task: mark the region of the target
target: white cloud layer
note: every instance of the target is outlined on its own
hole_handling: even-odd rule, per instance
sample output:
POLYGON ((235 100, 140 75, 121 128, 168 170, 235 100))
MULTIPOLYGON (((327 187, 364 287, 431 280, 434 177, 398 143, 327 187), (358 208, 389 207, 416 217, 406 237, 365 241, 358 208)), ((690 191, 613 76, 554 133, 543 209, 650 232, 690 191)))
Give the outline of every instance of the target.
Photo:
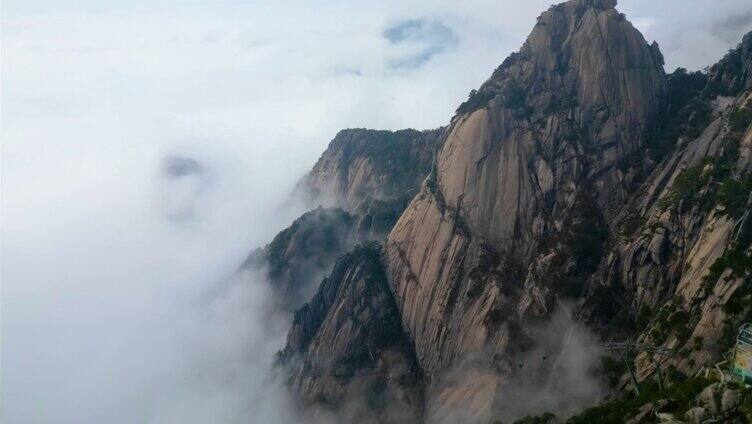
MULTIPOLYGON (((2 419, 5 423, 135 423, 276 422, 285 418, 274 414, 287 408, 264 397, 269 390, 263 376, 272 352, 282 343, 280 325, 262 321, 263 286, 248 283, 220 297, 206 298, 227 277, 251 248, 265 243, 301 210, 284 202, 291 186, 314 161, 338 129, 349 127, 394 128, 433 128, 447 123, 454 109, 525 39, 537 16, 551 2, 498 0, 454 1, 183 1, 5 0, 2 4, 2 419), (195 159, 204 171, 197 179, 170 184, 161 173, 163 159, 170 154, 195 159), (409 22, 423 22, 398 43, 385 37, 385 30, 409 22), (175 210, 189 210, 189 219, 172 219, 175 210)), ((669 1, 623 0, 620 8, 652 39, 659 41, 670 69, 682 65, 695 70, 711 64, 751 28, 752 4, 747 0, 675 0, 669 1)))

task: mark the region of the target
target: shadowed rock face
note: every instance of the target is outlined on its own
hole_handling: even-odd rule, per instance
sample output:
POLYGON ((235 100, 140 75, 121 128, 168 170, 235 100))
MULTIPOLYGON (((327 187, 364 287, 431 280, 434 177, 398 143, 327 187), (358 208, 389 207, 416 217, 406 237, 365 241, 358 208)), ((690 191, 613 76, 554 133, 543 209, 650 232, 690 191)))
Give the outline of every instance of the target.
POLYGON ((276 307, 289 311, 297 310, 311 297, 322 278, 328 273, 338 257, 348 251, 356 242, 356 221, 349 213, 337 208, 320 208, 306 213, 292 223, 291 226, 279 233, 265 248, 254 251, 242 265, 241 269, 251 268, 264 270, 273 289, 276 301, 276 307))
MULTIPOLYGON (((738 323, 751 320, 752 254, 749 235, 752 219, 752 86, 752 33, 745 35, 743 42, 709 70, 703 86, 699 86, 690 102, 715 106, 705 119, 707 123, 697 137, 680 136, 673 150, 650 174, 637 193, 626 203, 622 213, 611 225, 618 234, 594 276, 582 312, 594 324, 611 333, 626 321, 642 342, 669 347, 683 353, 671 361, 682 372, 695 373, 699 364, 715 363, 727 349, 738 323)), ((655 370, 649 358, 640 355, 637 362, 639 376, 646 377, 655 370)))
POLYGON ((297 187, 298 193, 311 202, 320 202, 319 207, 302 215, 289 227, 278 234, 270 244, 251 253, 241 268, 253 268, 264 269, 276 295, 276 308, 291 311, 301 307, 311 296, 322 277, 326 275, 339 257, 360 241, 373 240, 383 241, 429 173, 443 129, 420 131, 410 129, 397 131, 382 131, 362 129, 341 130, 313 168, 297 187), (336 207, 322 208, 321 203, 336 207))
MULTIPOLYGON (((520 372, 516 360, 540 349, 535 330, 565 304, 574 305, 577 318, 602 336, 634 339, 684 350, 671 361, 682 371, 694 373, 698 364, 715 361, 726 347, 724 339, 738 322, 751 319, 752 229, 752 34, 705 74, 677 71, 666 77, 657 44, 649 45, 615 7, 615 0, 571 0, 543 13, 520 51, 510 56, 459 109, 448 128, 431 132, 383 132, 350 129, 339 134, 302 184, 317 195, 330 194, 352 215, 348 229, 360 239, 381 239, 389 231, 383 249, 368 244, 341 258, 310 301, 298 311, 281 357, 298 400, 322 416, 345 422, 364 419, 379 422, 455 422, 459 410, 466 422, 485 422, 509 399, 510 379, 520 372), (421 171, 407 170, 407 161, 421 171)), ((545 339, 550 363, 540 368, 551 372, 567 350, 568 336, 555 331, 545 339)), ((640 379, 649 377, 653 363, 641 356, 636 363, 640 379)))
POLYGON ((715 95, 732 96, 737 96, 746 90, 752 89, 752 33, 748 33, 743 38, 742 42, 737 48, 732 50, 718 63, 711 67, 708 71, 708 91, 715 95))
POLYGON ((374 199, 364 200, 355 212, 351 214, 339 208, 325 208, 321 207, 305 213, 279 234, 266 246, 251 253, 241 266, 241 270, 246 269, 262 270, 272 287, 275 298, 274 310, 293 311, 301 307, 312 296, 323 277, 328 274, 339 257, 349 251, 356 243, 371 240, 383 241, 411 199, 410 194, 402 197, 384 200, 374 199))
POLYGON ((403 331, 395 303, 387 284, 379 258, 381 248, 374 243, 357 247, 338 261, 329 277, 324 280, 312 300, 296 312, 285 349, 280 353, 279 362, 288 368, 291 386, 299 401, 306 406, 318 406, 311 412, 321 418, 335 419, 340 422, 362 421, 367 422, 412 423, 419 421, 422 411, 422 387, 419 370, 410 341, 403 331))

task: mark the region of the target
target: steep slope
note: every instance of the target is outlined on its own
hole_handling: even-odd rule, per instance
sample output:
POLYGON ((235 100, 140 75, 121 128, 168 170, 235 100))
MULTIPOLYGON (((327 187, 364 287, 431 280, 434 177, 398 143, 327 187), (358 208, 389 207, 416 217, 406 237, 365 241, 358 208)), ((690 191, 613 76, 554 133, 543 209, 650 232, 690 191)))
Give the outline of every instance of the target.
POLYGON ((295 310, 309 300, 321 278, 330 270, 338 257, 346 252, 358 242, 368 240, 383 241, 428 174, 443 130, 441 129, 422 131, 411 130, 389 131, 354 129, 340 131, 312 169, 296 187, 297 194, 312 203, 319 202, 318 208, 307 212, 293 222, 291 226, 279 233, 270 244, 251 253, 240 268, 263 269, 274 290, 277 306, 285 310, 295 310), (321 203, 335 207, 322 208, 321 203))
POLYGON ((742 391, 732 384, 705 379, 698 370, 719 370, 715 365, 726 359, 740 324, 752 320, 752 132, 752 33, 748 33, 741 44, 703 74, 677 70, 668 81, 680 90, 671 97, 679 100, 664 118, 659 135, 671 146, 664 160, 657 164, 619 217, 611 225, 618 235, 591 281, 589 294, 581 312, 607 334, 620 334, 651 345, 661 345, 674 351, 672 356, 661 360, 667 391, 655 390, 655 363, 643 353, 635 358, 638 379, 646 390, 637 399, 619 398, 587 410, 571 420, 572 424, 594 422, 657 422, 659 414, 680 422, 748 422, 752 417, 752 391, 742 391))
POLYGON ((277 307, 290 311, 296 310, 311 298, 321 280, 329 271, 339 256, 348 251, 357 241, 357 223, 354 217, 339 208, 331 208, 325 209, 320 207, 302 215, 287 228, 281 232, 266 246, 251 253, 242 265, 240 269, 261 269, 265 272, 274 293, 277 307))
POLYGON ((657 47, 647 45, 638 31, 613 8, 615 2, 575 0, 555 6, 542 14, 520 52, 509 57, 467 102, 459 107, 437 159, 436 172, 412 202, 389 235, 386 245, 388 276, 405 324, 413 337, 420 362, 426 374, 433 377, 463 357, 476 352, 490 353, 499 368, 514 350, 525 345, 525 319, 549 314, 557 297, 580 294, 581 277, 599 263, 600 245, 608 234, 604 221, 612 217, 628 196, 629 180, 616 165, 642 146, 665 95, 662 59, 657 47))
POLYGON ((422 389, 420 374, 411 344, 402 329, 397 309, 385 279, 379 257, 380 247, 374 243, 357 247, 338 261, 329 277, 325 278, 314 298, 296 313, 286 346, 279 356, 279 362, 288 368, 290 383, 297 398, 303 405, 318 407, 311 412, 319 418, 347 422, 357 419, 362 422, 410 423, 419 421, 422 411, 422 389))
MULTIPOLYGON (((697 74, 692 77, 706 82, 692 96, 691 103, 705 108, 707 125, 697 138, 682 134, 676 141, 673 152, 657 166, 613 225, 622 230, 592 281, 591 292, 584 313, 602 310, 598 315, 603 318, 617 317, 616 322, 606 318, 599 323, 612 331, 628 317, 634 317, 633 325, 641 332, 640 340, 654 344, 662 344, 680 353, 671 363, 684 373, 692 373, 700 366, 714 364, 729 347, 736 328, 741 321, 751 319, 752 254, 750 248, 752 229, 752 161, 750 155, 752 148, 752 106, 750 102, 752 83, 749 72, 752 67, 752 32, 744 37, 742 44, 709 70, 707 75, 697 74)), ((648 358, 640 357, 638 361, 641 376, 647 376, 654 369, 648 358)))
MULTIPOLYGON (((361 249, 339 261, 312 301, 298 311, 282 358, 295 393, 304 405, 346 421, 366 417, 377 421, 486 422, 493 416, 511 420, 541 407, 525 400, 537 391, 556 389, 569 357, 592 363, 601 350, 584 351, 578 342, 592 337, 580 324, 587 324, 602 338, 638 340, 675 349, 667 364, 674 379, 720 360, 739 321, 752 318, 752 251, 752 160, 752 34, 705 74, 679 70, 666 77, 657 44, 649 45, 609 0, 570 0, 543 13, 520 51, 510 56, 470 98, 432 142, 439 147, 429 174, 415 196, 399 182, 408 180, 413 187, 424 178, 406 178, 401 167, 388 177, 392 156, 366 149, 357 136, 341 136, 358 149, 334 142, 304 182, 316 194, 331 193, 357 218, 357 233, 373 239, 391 229, 382 248, 361 249), (370 339, 375 324, 387 322, 392 343, 384 346, 370 339), (554 331, 540 331, 572 308, 580 322, 553 325, 554 331), (384 398, 408 414, 389 417, 384 398), (377 401, 371 400, 362 387, 379 387, 377 401), (518 379, 523 374, 533 375, 522 394, 518 379), (364 352, 362 362, 347 361, 358 348, 364 352), (346 380, 339 374, 343 360, 350 365, 346 380), (384 375, 399 375, 399 385, 384 375)), ((654 371, 652 361, 643 355, 636 359, 638 378, 646 381, 654 371)), ((585 395, 548 404, 572 410, 594 399, 585 395)), ((591 377, 592 367, 575 360, 584 381, 591 377)))
POLYGON ((360 241, 373 240, 383 241, 428 174, 443 130, 441 129, 422 131, 411 130, 389 131, 354 129, 340 131, 312 169, 296 187, 296 193, 310 203, 319 203, 318 208, 307 212, 293 222, 291 226, 279 233, 270 244, 251 253, 241 267, 259 269, 265 273, 274 291, 277 308, 292 311, 300 307, 311 297, 322 277, 327 274, 338 258, 360 241), (322 209, 321 203, 335 206, 322 209))

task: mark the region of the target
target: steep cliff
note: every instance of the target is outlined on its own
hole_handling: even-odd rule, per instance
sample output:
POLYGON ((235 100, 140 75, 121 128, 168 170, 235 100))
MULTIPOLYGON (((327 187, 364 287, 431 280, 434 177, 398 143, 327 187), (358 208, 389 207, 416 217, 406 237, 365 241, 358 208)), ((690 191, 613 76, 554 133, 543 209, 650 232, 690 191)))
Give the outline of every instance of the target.
MULTIPOLYGON (((752 146, 752 106, 750 102, 752 83, 749 72, 752 67, 752 33, 705 75, 698 73, 690 77, 700 82, 691 92, 687 104, 694 105, 694 116, 702 115, 707 125, 697 134, 663 128, 665 132, 678 135, 672 150, 655 168, 612 225, 618 236, 591 281, 590 295, 582 312, 602 318, 594 320, 611 332, 619 329, 620 324, 639 332, 641 341, 665 346, 682 353, 669 362, 685 373, 693 373, 698 366, 716 363, 729 347, 736 328, 741 321, 752 319, 751 281, 752 261, 750 246, 752 227, 752 161, 750 157, 752 146)), ((645 376, 653 371, 653 365, 642 355, 638 360, 640 375, 645 376)), ((680 71, 676 75, 687 89, 687 74, 680 71)), ((683 107, 676 110, 678 114, 686 113, 683 107)), ((682 122, 669 116, 668 122, 682 122)))
MULTIPOLYGON (((752 34, 706 73, 681 70, 665 75, 658 45, 649 45, 609 0, 571 0, 544 11, 520 51, 511 55, 458 109, 447 128, 428 132, 342 131, 300 185, 321 199, 328 197, 352 215, 358 240, 385 238, 383 250, 371 244, 341 258, 311 301, 298 311, 280 361, 301 404, 346 421, 354 418, 393 422, 486 422, 492 417, 514 419, 543 406, 525 400, 546 391, 578 392, 556 384, 570 379, 567 360, 589 379, 594 358, 603 351, 591 345, 591 331, 602 339, 636 340, 673 349, 676 355, 664 359, 674 379, 719 361, 730 345, 729 338, 740 321, 752 318, 752 214, 752 34), (389 344, 372 339, 376 328, 387 323, 389 344), (576 323, 561 311, 572 311, 576 323)), ((545 405, 569 412, 594 400, 590 391, 581 396, 545 405)), ((654 363, 642 354, 635 361, 639 380, 650 380, 654 363)))
POLYGON ((338 258, 359 242, 370 240, 383 241, 429 173, 444 128, 419 132, 411 129, 395 131, 356 129, 343 130, 338 133, 312 169, 300 182, 295 193, 309 203, 319 204, 318 208, 305 213, 279 234, 266 246, 251 253, 241 267, 259 269, 265 273, 273 289, 277 308, 292 311, 300 307, 311 297, 322 277, 328 273, 338 258), (323 209, 322 204, 330 206, 323 209))
POLYGON ((268 245, 251 253, 242 265, 240 269, 259 269, 265 272, 275 296, 276 307, 291 311, 298 309, 311 298, 322 278, 329 273, 337 258, 349 250, 357 242, 356 219, 348 213, 338 208, 325 209, 320 207, 304 214, 276 236, 268 245))
MULTIPOLYGON (((548 315, 562 298, 579 299, 585 277, 597 267, 608 232, 606 222, 615 215, 629 194, 629 178, 617 165, 644 145, 666 95, 662 59, 656 46, 649 46, 637 30, 607 2, 577 0, 554 6, 541 16, 521 50, 508 58, 467 102, 460 106, 437 158, 435 172, 406 210, 387 239, 386 248, 388 276, 406 327, 412 335, 421 366, 429 378, 440 378, 442 372, 466 356, 482 352, 489 360, 483 367, 502 370, 509 368, 508 360, 530 342, 526 321, 548 315)), ((490 399, 496 394, 491 390, 477 394, 490 399)))
POLYGON ((419 421, 422 413, 423 391, 420 373, 411 343, 403 331, 395 303, 387 284, 380 261, 380 247, 376 244, 365 244, 357 247, 338 261, 329 277, 324 280, 314 297, 296 313, 285 349, 279 355, 279 363, 288 368, 290 384, 296 397, 302 404, 312 408, 313 419, 325 419, 351 423, 356 419, 361 422, 411 423, 419 421))

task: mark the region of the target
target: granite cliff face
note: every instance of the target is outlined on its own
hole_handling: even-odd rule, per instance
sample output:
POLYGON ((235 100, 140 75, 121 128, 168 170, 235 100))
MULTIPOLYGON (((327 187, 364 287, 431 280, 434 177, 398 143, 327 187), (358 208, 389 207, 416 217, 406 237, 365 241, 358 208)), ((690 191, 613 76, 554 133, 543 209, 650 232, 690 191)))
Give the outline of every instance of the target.
POLYGON ((296 310, 309 300, 323 277, 328 274, 338 257, 349 250, 357 241, 356 219, 350 214, 338 208, 325 208, 320 207, 304 214, 293 222, 289 227, 281 232, 266 246, 251 253, 240 269, 259 269, 264 271, 275 296, 275 307, 290 311, 296 310))
POLYGON ((606 2, 573 1, 556 6, 542 15, 520 52, 511 56, 457 112, 437 159, 436 173, 399 219, 386 244, 387 269, 406 327, 411 331, 424 372, 431 376, 465 355, 489 349, 500 354, 521 341, 509 323, 524 321, 527 316, 543 316, 552 308, 555 295, 574 290, 563 281, 547 281, 546 276, 555 271, 578 274, 591 264, 568 264, 565 256, 570 230, 583 221, 598 228, 628 196, 625 177, 616 165, 643 144, 664 95, 664 75, 659 51, 647 45, 638 31, 606 2))
POLYGON ((373 243, 358 246, 351 252, 341 257, 335 265, 331 275, 325 279, 311 300, 296 312, 286 346, 279 356, 279 361, 290 369, 290 385, 302 404, 309 407, 314 418, 348 422, 418 422, 421 418, 423 391, 420 372, 411 343, 403 329, 398 312, 380 263, 380 245, 373 243))
MULTIPOLYGON (((704 74, 689 75, 680 71, 671 76, 679 79, 683 88, 691 87, 687 80, 695 80, 694 88, 690 88, 687 104, 694 115, 703 117, 695 124, 699 129, 680 132, 673 149, 652 171, 612 225, 614 233, 619 233, 590 282, 590 295, 583 309, 607 328, 614 329, 613 323, 601 318, 609 316, 634 317, 634 329, 640 332, 639 340, 683 352, 671 363, 685 373, 695 372, 698 365, 714 362, 727 350, 739 323, 750 319, 752 302, 750 286, 752 226, 752 159, 752 132, 750 126, 752 119, 752 81, 749 71, 752 67, 752 32, 744 37, 742 44, 704 74), (616 291, 622 293, 622 305, 615 305, 603 296, 611 296, 616 291)), ((638 369, 644 377, 655 368, 644 355, 638 358, 638 369)), ((676 113, 687 113, 686 105, 676 113)), ((682 122, 669 117, 668 122, 682 122)))
POLYGON ((276 236, 268 245, 251 253, 240 268, 262 269, 275 293, 276 308, 293 311, 302 306, 312 295, 321 279, 329 272, 339 257, 351 249, 356 243, 369 240, 383 241, 429 173, 443 128, 421 132, 410 129, 396 131, 379 131, 363 129, 340 130, 311 171, 299 183, 296 192, 306 202, 319 204, 317 208, 304 214, 276 236))
MULTIPOLYGON (((341 209, 315 210, 284 232, 262 253, 280 287, 311 287, 318 278, 308 268, 333 268, 311 299, 296 312, 287 345, 278 358, 296 398, 322 420, 392 422, 487 422, 496 416, 508 421, 536 411, 534 392, 552 391, 544 406, 570 413, 596 399, 591 392, 568 398, 555 382, 573 378, 566 364, 576 364, 583 382, 592 383, 601 397, 624 385, 600 385, 597 371, 578 362, 605 353, 591 340, 624 339, 665 346, 677 352, 665 365, 678 377, 720 360, 738 323, 751 318, 752 228, 752 34, 705 73, 678 70, 666 76, 657 44, 650 45, 609 0, 571 0, 544 11, 520 51, 511 55, 458 109, 448 127, 431 131, 396 131, 346 130, 339 133, 299 187, 321 202, 341 209), (335 230, 347 235, 335 243, 325 235, 335 230), (529 385, 530 396, 519 393, 529 385)), ((641 355, 635 361, 639 379, 651 380, 653 362, 641 355)))

